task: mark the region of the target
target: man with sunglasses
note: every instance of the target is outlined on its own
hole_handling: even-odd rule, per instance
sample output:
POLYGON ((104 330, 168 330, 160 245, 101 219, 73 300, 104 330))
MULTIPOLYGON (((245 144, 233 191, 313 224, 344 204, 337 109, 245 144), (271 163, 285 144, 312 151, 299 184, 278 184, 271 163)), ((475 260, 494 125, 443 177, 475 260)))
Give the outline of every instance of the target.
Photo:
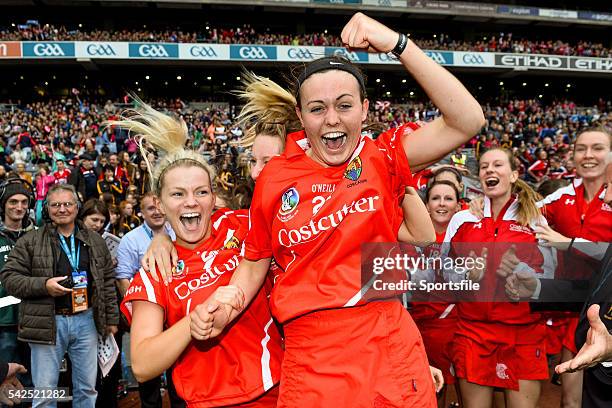
MULTIPOLYGON (((29 232, 19 240, 9 255, 4 268, 0 274, 0 279, 9 294, 22 299, 18 334, 18 338, 29 343, 31 351, 31 368, 33 383, 36 388, 57 388, 60 365, 66 351, 72 363, 73 393, 73 407, 94 407, 97 394, 95 390, 98 336, 116 332, 119 319, 115 287, 114 271, 110 254, 103 239, 96 233, 91 232, 76 220, 79 209, 77 193, 73 186, 66 184, 55 184, 50 188, 43 207, 48 213, 49 222, 38 230, 29 232)), ((56 406, 57 400, 34 399, 33 407, 56 406)))

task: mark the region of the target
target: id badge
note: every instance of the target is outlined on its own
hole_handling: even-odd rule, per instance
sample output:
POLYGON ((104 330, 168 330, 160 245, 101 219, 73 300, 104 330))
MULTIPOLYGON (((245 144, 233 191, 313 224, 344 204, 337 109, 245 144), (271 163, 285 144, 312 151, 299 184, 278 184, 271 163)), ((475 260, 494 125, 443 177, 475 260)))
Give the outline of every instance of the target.
POLYGON ((73 313, 76 313, 84 311, 88 309, 87 286, 87 271, 75 271, 71 273, 74 285, 72 291, 72 309, 73 313))
POLYGON ((76 288, 76 287, 72 289, 72 309, 73 313, 76 313, 88 310, 87 288, 76 288))
POLYGON ((87 288, 88 281, 87 276, 87 271, 74 271, 72 272, 72 276, 73 284, 74 284, 73 288, 87 288))

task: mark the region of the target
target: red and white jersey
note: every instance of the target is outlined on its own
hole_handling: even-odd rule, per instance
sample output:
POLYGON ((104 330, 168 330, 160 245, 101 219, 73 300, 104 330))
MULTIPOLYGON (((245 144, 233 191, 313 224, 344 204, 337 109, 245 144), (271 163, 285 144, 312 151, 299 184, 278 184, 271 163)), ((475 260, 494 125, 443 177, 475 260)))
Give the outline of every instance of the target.
POLYGON ((71 169, 65 169, 62 171, 57 171, 52 174, 55 178, 57 184, 66 184, 71 173, 71 169))
POLYGON ((303 131, 288 135, 285 152, 267 164, 256 186, 251 207, 251 226, 245 242, 245 258, 252 260, 273 257, 281 270, 273 289, 270 304, 273 315, 282 323, 315 310, 353 306, 363 303, 361 269, 361 244, 369 242, 397 242, 398 229, 402 221, 402 211, 399 204, 405 193, 405 187, 411 184, 411 172, 401 141, 404 134, 419 127, 415 124, 408 124, 381 134, 375 141, 363 135, 347 166, 323 167, 305 154, 310 145, 303 131))
POLYGON ((538 177, 542 177, 546 175, 548 171, 548 164, 546 161, 542 160, 536 160, 528 169, 528 171, 530 171, 536 175, 538 177))
MULTIPOLYGON (((552 275, 554 267, 553 253, 550 249, 537 246, 537 242, 533 228, 538 223, 547 224, 543 216, 526 226, 521 225, 518 221, 518 200, 513 196, 504 207, 496 220, 492 217, 490 200, 485 196, 484 203, 484 215, 482 219, 478 219, 468 211, 461 211, 454 215, 450 222, 445 236, 444 243, 450 243, 451 253, 455 256, 469 256, 469 252, 474 251, 479 257, 484 247, 488 248, 486 271, 481 281, 481 290, 485 290, 487 296, 495 296, 495 299, 506 299, 505 290, 505 280, 497 276, 496 271, 503 255, 514 243, 530 243, 534 245, 515 245, 517 257, 537 273, 543 276, 545 266, 547 276, 552 275), (474 245, 454 245, 457 243, 474 243, 474 245)), ((528 302, 461 302, 457 305, 460 318, 474 321, 513 324, 525 324, 537 322, 540 318, 540 314, 530 313, 528 302)))
POLYGON ((596 260, 601 260, 605 254, 607 243, 612 242, 612 207, 604 202, 605 185, 602 186, 594 198, 588 204, 584 198, 585 189, 581 179, 574 179, 570 185, 559 189, 546 197, 537 204, 543 208, 543 213, 554 230, 567 237, 574 238, 575 243, 594 243, 585 245, 575 245, 574 249, 579 250, 584 257, 579 260, 572 256, 564 258, 570 263, 565 265, 563 274, 559 278, 589 279, 594 271, 598 268, 596 260), (577 273, 574 277, 569 275, 570 271, 577 273), (590 256, 593 260, 588 259, 590 256))
MULTIPOLYGON (((264 291, 260 291, 247 308, 232 324, 230 328, 218 337, 207 341, 192 341, 174 365, 173 378, 178 394, 191 406, 200 407, 234 405, 256 398, 279 382, 282 357, 281 337, 272 319, 264 291)), ((122 312, 131 320, 131 302, 135 300, 149 301, 163 307, 165 318, 164 327, 170 327, 191 312, 195 306, 205 301, 218 287, 228 285, 231 277, 240 262, 243 240, 248 229, 248 216, 246 212, 223 209, 215 212, 211 218, 212 230, 211 236, 195 249, 187 249, 176 245, 180 262, 169 286, 152 280, 142 269, 134 278, 121 305, 122 312)))
MULTIPOLYGON (((456 320, 457 316, 456 308, 454 303, 442 302, 414 302, 411 312, 411 315, 419 326, 419 321, 425 321, 431 319, 439 319, 456 320)), ((445 232, 441 233, 436 233, 436 242, 424 249, 424 255, 428 258, 438 258, 441 254, 441 245, 444 240, 445 232)), ((436 276, 438 276, 440 271, 436 271, 436 276)))

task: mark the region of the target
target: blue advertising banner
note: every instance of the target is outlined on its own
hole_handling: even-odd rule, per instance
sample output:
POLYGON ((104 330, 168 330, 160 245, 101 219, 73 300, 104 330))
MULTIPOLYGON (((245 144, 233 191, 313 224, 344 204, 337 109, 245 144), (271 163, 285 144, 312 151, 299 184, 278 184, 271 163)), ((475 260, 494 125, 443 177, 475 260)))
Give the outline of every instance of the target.
POLYGON ((75 46, 73 42, 22 42, 23 50, 23 57, 30 58, 64 58, 75 57, 75 46))
POLYGON ((275 46, 244 45, 230 45, 230 58, 233 60, 277 60, 277 47, 275 46))

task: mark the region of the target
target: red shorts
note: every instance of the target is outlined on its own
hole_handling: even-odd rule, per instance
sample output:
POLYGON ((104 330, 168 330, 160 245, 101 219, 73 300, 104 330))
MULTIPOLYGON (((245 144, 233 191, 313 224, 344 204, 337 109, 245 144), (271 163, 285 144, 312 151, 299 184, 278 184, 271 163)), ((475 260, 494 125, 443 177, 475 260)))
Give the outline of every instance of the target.
POLYGON ((275 408, 278 402, 279 388, 278 384, 265 393, 254 400, 236 405, 232 405, 232 407, 253 408, 275 408))
POLYGON ((278 407, 419 407, 436 408, 436 397, 427 359, 421 337, 411 317, 398 301, 378 301, 355 307, 317 311, 298 318, 284 325, 285 339, 285 352, 281 370, 281 381, 278 407))
POLYGON ((551 355, 560 353, 562 348, 562 343, 566 332, 567 326, 566 317, 551 316, 547 321, 546 326, 546 346, 547 354, 551 355))
POLYGON ((578 351, 576 347, 575 340, 575 334, 579 320, 579 317, 572 317, 567 319, 567 322, 565 334, 563 338, 562 345, 567 349, 571 351, 572 353, 577 354, 578 351))
POLYGON ((456 317, 452 319, 433 319, 416 322, 422 336, 430 365, 441 370, 444 377, 445 384, 455 384, 455 378, 451 371, 452 360, 451 347, 453 343, 453 338, 456 331, 457 323, 456 317))
POLYGON ((461 378, 473 383, 485 386, 516 390, 520 390, 518 380, 545 380, 549 376, 544 337, 540 343, 526 344, 507 344, 493 343, 493 338, 476 341, 461 335, 455 335, 452 349, 453 359, 453 367, 457 378, 461 378))

